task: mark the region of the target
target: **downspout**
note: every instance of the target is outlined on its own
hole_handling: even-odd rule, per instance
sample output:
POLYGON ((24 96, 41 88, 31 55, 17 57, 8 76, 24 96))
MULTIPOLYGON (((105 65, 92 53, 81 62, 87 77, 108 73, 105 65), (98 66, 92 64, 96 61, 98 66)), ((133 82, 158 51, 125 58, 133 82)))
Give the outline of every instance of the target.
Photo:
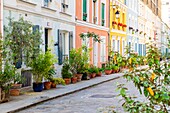
POLYGON ((111 47, 110 42, 110 0, 109 1, 109 9, 108 22, 109 31, 108 32, 108 62, 110 58, 109 54, 110 50, 110 45, 111 47))

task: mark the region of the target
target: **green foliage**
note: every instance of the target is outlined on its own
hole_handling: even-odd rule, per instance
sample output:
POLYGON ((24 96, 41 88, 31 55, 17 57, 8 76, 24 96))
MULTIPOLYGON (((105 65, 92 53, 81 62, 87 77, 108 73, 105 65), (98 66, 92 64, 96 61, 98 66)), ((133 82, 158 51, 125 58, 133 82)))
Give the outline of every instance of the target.
POLYGON ((65 81, 61 78, 53 78, 52 77, 51 82, 54 82, 56 84, 60 84, 65 85, 65 81))
POLYGON ((14 81, 15 76, 17 73, 16 72, 16 68, 13 66, 7 63, 6 63, 3 71, 0 71, 0 89, 1 87, 3 91, 4 90, 6 92, 8 92, 11 86, 13 79, 14 81))
POLYGON ((71 66, 67 60, 63 63, 62 71, 61 71, 63 79, 64 78, 72 78, 73 76, 73 75, 70 69, 71 69, 71 66))
POLYGON ((4 51, 5 49, 7 50, 3 52, 4 57, 8 56, 8 60, 12 62, 15 66, 17 62, 21 61, 21 60, 25 62, 28 67, 33 59, 33 58, 37 57, 40 51, 40 49, 39 45, 42 43, 41 36, 42 33, 37 30, 38 31, 34 32, 32 30, 33 25, 28 21, 27 21, 22 18, 21 18, 17 21, 13 21, 15 20, 10 19, 10 22, 8 26, 5 26, 4 31, 5 31, 4 40, 5 40, 3 45, 4 51))
POLYGON ((31 66, 33 74, 33 78, 36 83, 38 83, 42 82, 43 77, 47 78, 48 74, 49 76, 49 71, 50 71, 53 64, 57 62, 57 61, 54 54, 53 54, 49 51, 48 51, 44 54, 42 53, 38 55, 39 56, 35 58, 30 66, 31 66))
POLYGON ((89 69, 88 70, 89 73, 99 73, 99 71, 97 67, 92 65, 91 65, 89 69))
POLYGON ((138 63, 133 59, 138 57, 134 54, 131 54, 130 52, 130 57, 128 60, 129 65, 135 70, 127 72, 124 76, 128 81, 133 81, 133 82, 138 89, 141 94, 143 93, 144 95, 148 100, 145 102, 138 101, 133 97, 129 95, 125 94, 128 89, 123 86, 125 85, 118 85, 118 89, 120 89, 120 94, 124 99, 124 104, 122 105, 125 109, 125 111, 127 111, 131 113, 142 113, 140 112, 149 113, 151 112, 156 113, 168 113, 168 109, 167 111, 168 106, 170 106, 170 91, 168 87, 170 83, 170 63, 168 62, 164 62, 160 63, 159 58, 160 58, 160 54, 158 50, 159 49, 152 45, 155 43, 151 42, 152 43, 148 44, 147 51, 147 56, 146 58, 149 65, 149 68, 140 69, 136 69, 135 63, 136 64, 138 63))
POLYGON ((94 40, 92 41, 99 42, 99 44, 102 40, 101 41, 99 35, 97 35, 93 32, 87 32, 87 34, 83 33, 82 33, 79 35, 82 40, 85 40, 87 38, 92 38, 94 40))
POLYGON ((105 67, 105 70, 112 70, 112 65, 108 63, 107 63, 105 67))

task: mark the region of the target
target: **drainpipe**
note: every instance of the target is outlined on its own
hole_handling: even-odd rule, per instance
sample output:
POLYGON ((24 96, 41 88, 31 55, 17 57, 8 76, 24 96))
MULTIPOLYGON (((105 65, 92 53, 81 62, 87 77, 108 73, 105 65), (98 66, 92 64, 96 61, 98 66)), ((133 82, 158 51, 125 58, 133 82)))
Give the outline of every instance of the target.
POLYGON ((110 6, 111 8, 110 4, 110 0, 109 1, 109 11, 108 22, 109 20, 108 25, 109 29, 108 34, 108 62, 110 57, 109 56, 110 49, 109 51, 110 47, 110 6))

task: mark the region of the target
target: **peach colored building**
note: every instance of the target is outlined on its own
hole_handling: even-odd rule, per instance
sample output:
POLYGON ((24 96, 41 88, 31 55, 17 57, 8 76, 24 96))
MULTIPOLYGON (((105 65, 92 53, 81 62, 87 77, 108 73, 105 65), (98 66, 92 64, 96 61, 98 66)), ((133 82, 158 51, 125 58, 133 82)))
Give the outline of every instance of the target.
POLYGON ((84 43, 81 39, 79 35, 80 34, 82 33, 93 32, 98 35, 102 41, 101 43, 93 42, 92 38, 88 40, 89 44, 88 47, 91 48, 92 48, 92 50, 90 54, 90 63, 95 65, 96 66, 100 66, 108 61, 108 53, 109 27, 109 0, 76 0, 76 39, 75 46, 76 48, 80 48, 84 43))

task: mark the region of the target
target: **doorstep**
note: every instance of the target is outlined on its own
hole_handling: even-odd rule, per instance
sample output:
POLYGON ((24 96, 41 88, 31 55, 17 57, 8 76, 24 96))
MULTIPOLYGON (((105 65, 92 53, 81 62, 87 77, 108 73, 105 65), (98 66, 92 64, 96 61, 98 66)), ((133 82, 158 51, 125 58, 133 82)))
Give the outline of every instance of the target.
POLYGON ((70 94, 75 93, 75 92, 83 90, 91 87, 102 83, 116 79, 124 75, 123 73, 115 73, 117 74, 105 75, 100 76, 102 77, 97 77, 90 80, 84 80, 75 84, 65 85, 67 86, 58 85, 57 88, 52 89, 48 90, 44 90, 41 92, 34 92, 32 91, 26 92, 19 96, 11 96, 10 101, 5 103, 1 103, 0 105, 0 109, 1 113, 10 113, 18 111, 28 107, 35 106, 37 104, 53 99, 70 94))

